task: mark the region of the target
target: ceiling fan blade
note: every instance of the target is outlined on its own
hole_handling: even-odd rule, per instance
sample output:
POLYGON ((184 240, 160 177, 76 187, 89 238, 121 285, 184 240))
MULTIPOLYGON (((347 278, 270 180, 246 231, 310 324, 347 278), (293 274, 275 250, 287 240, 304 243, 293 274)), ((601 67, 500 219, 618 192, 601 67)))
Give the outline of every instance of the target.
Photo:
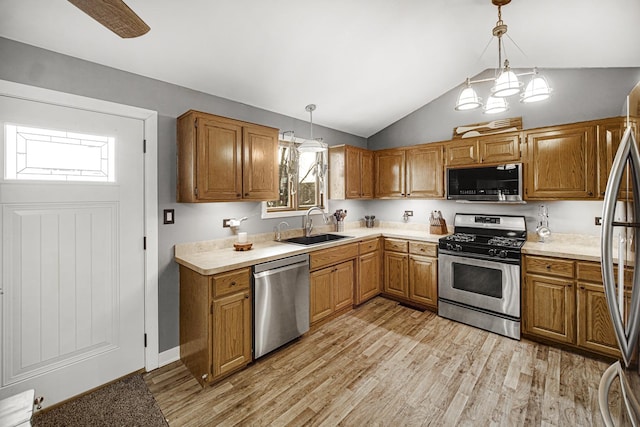
POLYGON ((122 38, 134 38, 145 34, 151 29, 142 19, 121 0, 67 0, 71 3, 113 32, 122 38))

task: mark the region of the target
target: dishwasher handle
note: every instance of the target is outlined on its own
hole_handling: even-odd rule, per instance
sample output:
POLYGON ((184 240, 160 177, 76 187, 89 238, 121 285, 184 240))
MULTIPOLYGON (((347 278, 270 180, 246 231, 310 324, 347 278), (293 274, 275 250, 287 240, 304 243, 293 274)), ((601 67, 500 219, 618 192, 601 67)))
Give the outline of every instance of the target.
POLYGON ((309 266, 309 261, 304 261, 293 264, 290 264, 280 267, 260 272, 252 274, 256 280, 257 279, 268 276, 270 276, 290 270, 295 269, 302 267, 309 266))

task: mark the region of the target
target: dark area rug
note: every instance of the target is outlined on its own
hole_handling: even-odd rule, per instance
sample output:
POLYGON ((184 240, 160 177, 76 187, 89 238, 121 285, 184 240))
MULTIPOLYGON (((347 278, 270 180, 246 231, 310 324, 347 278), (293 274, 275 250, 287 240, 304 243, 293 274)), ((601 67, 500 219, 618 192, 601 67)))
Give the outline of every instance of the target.
POLYGON ((123 379, 66 403, 56 408, 34 415, 32 422, 33 427, 70 426, 149 426, 167 427, 168 425, 157 403, 147 387, 141 375, 137 374, 123 379))

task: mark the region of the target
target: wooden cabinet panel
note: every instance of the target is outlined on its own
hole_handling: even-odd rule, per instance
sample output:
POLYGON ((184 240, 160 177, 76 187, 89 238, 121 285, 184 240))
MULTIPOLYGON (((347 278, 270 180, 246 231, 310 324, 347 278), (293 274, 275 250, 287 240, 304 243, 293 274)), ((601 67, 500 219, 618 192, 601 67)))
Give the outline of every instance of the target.
MULTIPOLYGON (((626 128, 626 120, 623 118, 615 118, 597 122, 597 129, 598 170, 598 194, 599 198, 603 198, 605 194, 606 186, 613 162, 615 156, 623 135, 626 128)), ((621 183, 619 197, 622 199, 632 198, 632 190, 627 188, 627 182, 629 170, 627 166, 621 183)), ((631 124, 634 129, 637 129, 637 124, 635 120, 631 120, 631 124)))
POLYGON ((195 174, 196 175, 197 195, 198 200, 216 200, 220 199, 233 200, 242 198, 242 126, 211 119, 197 118, 197 162, 195 174))
POLYGON ((252 335, 251 330, 251 306, 250 295, 248 291, 214 299, 213 304, 212 328, 213 333, 212 342, 213 342, 212 361, 214 379, 229 373, 251 362, 252 335))
POLYGON ((493 135, 479 140, 480 158, 481 163, 496 163, 515 162, 520 160, 520 138, 519 134, 513 135, 493 135))
POLYGON ((534 335, 565 343, 573 344, 575 340, 575 329, 574 325, 575 313, 575 300, 573 288, 573 280, 562 279, 536 275, 526 274, 525 279, 524 306, 525 307, 524 326, 525 332, 534 335))
POLYGON ((433 258, 411 255, 409 255, 409 299, 416 302, 436 308, 437 306, 437 258, 433 258))
POLYGON ((248 123, 196 111, 190 110, 178 118, 177 127, 177 202, 206 202, 244 200, 272 200, 278 197, 278 129, 248 123))
POLYGON ((355 259, 358 255, 358 243, 351 243, 310 253, 310 269, 313 270, 329 265, 334 265, 342 261, 349 259, 355 259))
POLYGON ((577 297, 577 344, 581 347, 614 357, 620 357, 621 355, 619 351, 607 304, 603 286, 600 284, 593 284, 582 282, 578 282, 577 297))
POLYGON ((329 147, 329 199, 373 199, 374 191, 373 183, 374 179, 374 157, 373 152, 361 148, 344 145, 329 147))
POLYGON ((278 133, 271 130, 259 127, 245 126, 243 129, 243 199, 266 201, 267 200, 274 200, 278 198, 278 169, 279 165, 278 160, 278 133))
POLYGON ((408 297, 408 255, 394 252, 385 252, 384 257, 384 292, 390 295, 406 298, 408 297))
POLYGON ((333 267, 329 267, 318 271, 311 272, 310 277, 310 321, 312 324, 325 318, 333 313, 333 296, 332 273, 333 267))
POLYGON ((526 169, 525 196, 529 199, 588 199, 596 197, 596 159, 595 126, 559 126, 557 127, 527 132, 528 167, 526 169))
POLYGON ((354 283, 354 265, 353 261, 349 261, 340 264, 334 267, 332 276, 333 286, 333 310, 338 311, 353 305, 354 283))
POLYGON ((437 198, 444 197, 443 147, 439 144, 434 146, 411 149, 407 150, 406 155, 406 197, 417 198, 437 198))
POLYGON ((213 297, 218 297, 237 292, 249 289, 250 285, 250 268, 235 270, 228 272, 215 275, 211 279, 213 290, 213 297))
POLYGON ((359 243, 359 254, 362 255, 370 252, 377 251, 380 247, 380 238, 375 238, 377 239, 373 239, 365 241, 359 243))
POLYGON ((380 252, 377 249, 376 251, 364 253, 359 258, 356 303, 360 304, 380 294, 381 290, 380 252))
POLYGON ((400 198, 405 196, 405 150, 401 149, 392 149, 390 150, 383 150, 375 152, 375 198, 400 198))
POLYGON ((471 139, 473 140, 459 141, 451 143, 446 146, 446 162, 448 166, 465 165, 470 165, 479 163, 480 159, 479 154, 479 144, 477 139, 471 139))
POLYGON ((404 240, 388 238, 384 238, 384 250, 389 251, 407 253, 409 245, 408 241, 404 240))
POLYGON ((424 256, 437 257, 438 244, 434 243, 425 242, 409 241, 409 252, 412 254, 422 255, 424 256))
POLYGON ((528 255, 526 258, 526 271, 529 273, 535 273, 547 275, 551 275, 560 277, 573 278, 574 276, 574 263, 572 260, 553 258, 534 256, 528 255))

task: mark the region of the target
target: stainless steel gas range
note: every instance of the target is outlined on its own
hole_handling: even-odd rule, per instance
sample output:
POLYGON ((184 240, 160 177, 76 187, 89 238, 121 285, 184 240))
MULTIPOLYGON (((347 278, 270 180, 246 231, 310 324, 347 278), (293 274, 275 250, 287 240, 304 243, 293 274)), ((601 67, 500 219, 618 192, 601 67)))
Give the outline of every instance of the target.
POLYGON ((520 339, 521 302, 521 282, 520 277, 521 249, 526 240, 526 222, 524 216, 469 214, 456 214, 454 222, 454 234, 439 239, 438 314, 443 317, 458 321, 515 339, 520 339))

